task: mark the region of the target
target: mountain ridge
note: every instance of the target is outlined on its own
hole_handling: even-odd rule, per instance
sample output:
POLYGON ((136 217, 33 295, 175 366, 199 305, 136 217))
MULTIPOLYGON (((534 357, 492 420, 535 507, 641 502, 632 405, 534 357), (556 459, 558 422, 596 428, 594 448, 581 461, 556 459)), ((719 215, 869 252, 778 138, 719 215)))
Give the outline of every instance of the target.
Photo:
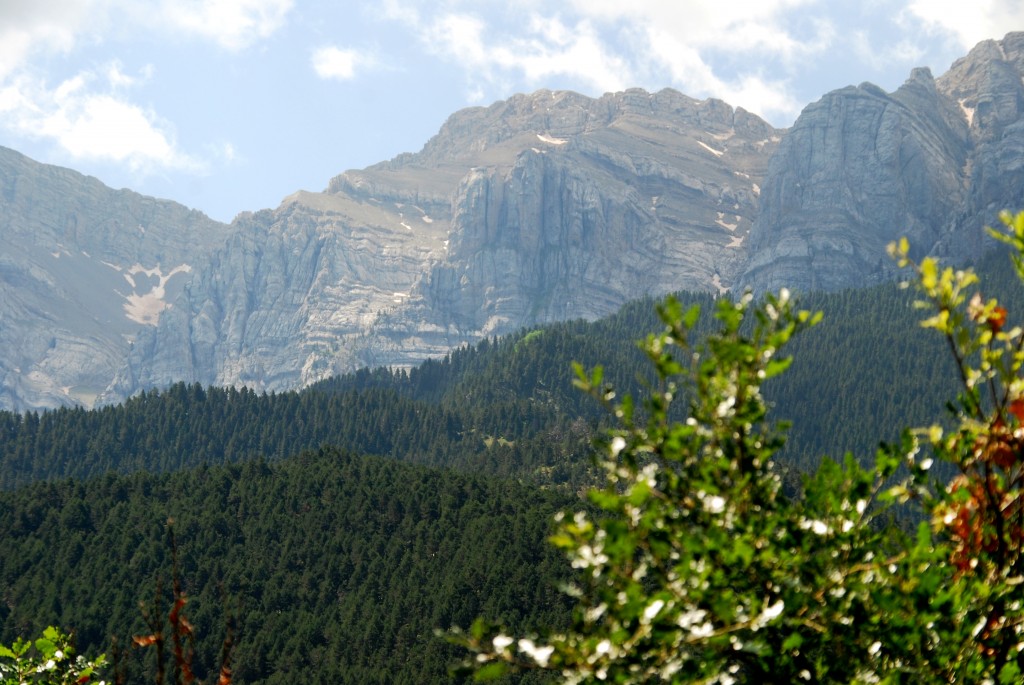
POLYGON ((602 317, 633 298, 681 290, 721 293, 749 288, 836 289, 869 285, 894 277, 883 246, 898 235, 908 235, 917 250, 960 259, 978 256, 986 247, 981 228, 1014 203, 1024 178, 1024 32, 978 45, 938 79, 921 67, 893 94, 867 83, 840 89, 807 106, 790 130, 776 129, 754 115, 715 99, 697 100, 667 88, 654 94, 636 88, 593 98, 566 91, 541 91, 454 113, 420 151, 335 176, 322 192, 296 191, 275 208, 241 213, 227 226, 177 204, 106 189, 0 148, 0 284, 0 337, 8 351, 0 361, 0 409, 104 404, 178 381, 276 391, 295 388, 363 366, 409 366, 485 337, 562 319, 602 317), (141 240, 149 246, 136 258, 124 251, 141 240))
POLYGON ((270 391, 295 387, 362 366, 409 365, 462 344, 539 322, 604 315, 639 295, 666 290, 724 288, 739 267, 742 241, 756 211, 756 186, 764 167, 763 149, 777 143, 777 131, 761 120, 718 101, 698 101, 668 90, 653 94, 637 90, 596 98, 546 91, 454 114, 422 151, 335 177, 323 193, 296 192, 275 209, 239 215, 230 247, 221 250, 194 278, 180 305, 167 312, 120 372, 106 399, 113 400, 178 378, 178 369, 195 369, 188 380, 217 385, 245 384, 270 391), (715 149, 716 135, 730 140, 730 150, 715 149))

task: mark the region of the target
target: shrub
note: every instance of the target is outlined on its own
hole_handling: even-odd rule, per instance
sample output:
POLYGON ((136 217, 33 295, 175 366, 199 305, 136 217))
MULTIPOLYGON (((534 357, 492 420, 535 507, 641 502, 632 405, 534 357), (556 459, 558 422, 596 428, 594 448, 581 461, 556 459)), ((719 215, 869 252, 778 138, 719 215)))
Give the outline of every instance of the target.
MULTIPOLYGON (((750 295, 717 303, 718 332, 698 346, 689 339, 698 315, 670 298, 658 309, 665 329, 641 342, 657 378, 639 407, 604 384, 602 369, 577 370, 579 387, 602 403, 617 421, 596 446, 606 485, 589 493, 592 509, 563 516, 552 542, 565 550, 578 575, 567 591, 578 600, 570 630, 516 638, 482 620, 450 637, 474 654, 462 667, 481 681, 515 668, 555 671, 566 682, 641 683, 655 681, 698 683, 1020 682, 1024 647, 1021 550, 1024 527, 1024 378, 1024 332, 995 300, 982 299, 973 272, 942 269, 932 257, 913 262, 905 239, 889 249, 900 266, 911 269, 929 317, 922 323, 946 337, 963 386, 946 422, 905 432, 899 445, 883 445, 866 468, 849 454, 839 463, 826 459, 816 473, 805 478, 796 496, 784 496, 773 457, 783 444, 785 427, 770 424, 760 386, 791 364, 782 351, 791 337, 814 325, 821 315, 796 310, 785 290, 755 306, 750 295), (950 482, 935 482, 930 467, 939 460, 952 465, 959 474, 950 482), (909 515, 921 524, 910 532, 891 523, 909 515), (671 420, 683 403, 686 419, 671 420)), ((1024 282, 1024 213, 1003 218, 1005 230, 991 233, 1013 248, 1016 271, 1024 282)))

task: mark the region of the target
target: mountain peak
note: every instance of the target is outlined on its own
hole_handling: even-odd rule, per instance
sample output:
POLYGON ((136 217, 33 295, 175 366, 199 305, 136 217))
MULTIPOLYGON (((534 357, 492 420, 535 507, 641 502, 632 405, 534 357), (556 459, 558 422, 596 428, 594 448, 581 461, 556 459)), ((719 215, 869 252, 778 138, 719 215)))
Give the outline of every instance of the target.
MULTIPOLYGON (((535 140, 537 136, 566 141, 614 126, 619 122, 658 119, 658 125, 688 126, 719 132, 732 128, 738 123, 746 129, 757 129, 769 136, 775 130, 758 117, 716 99, 696 100, 669 88, 652 94, 638 87, 593 98, 570 91, 539 90, 529 94, 519 94, 485 107, 466 108, 451 115, 437 134, 428 141, 420 153, 402 155, 380 166, 390 168, 411 164, 440 165, 457 160, 471 160, 512 141, 512 148, 522 148, 521 140, 535 140)), ((488 159, 478 160, 485 166, 488 159)))

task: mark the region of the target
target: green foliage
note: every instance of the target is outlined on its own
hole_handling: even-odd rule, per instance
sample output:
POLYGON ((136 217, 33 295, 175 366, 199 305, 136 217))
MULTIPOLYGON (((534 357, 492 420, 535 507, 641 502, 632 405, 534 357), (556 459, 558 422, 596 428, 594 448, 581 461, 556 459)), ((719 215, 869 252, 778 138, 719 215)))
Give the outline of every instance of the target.
POLYGON ((169 683, 178 659, 170 613, 187 593, 187 617, 195 636, 194 655, 184 660, 203 683, 218 680, 226 617, 233 617, 235 641, 230 661, 234 683, 408 684, 449 683, 448 668, 458 655, 454 648, 435 638, 434 628, 468 624, 478 613, 494 616, 522 631, 534 625, 566 625, 570 603, 554 588, 566 576, 557 551, 544 544, 554 513, 571 502, 569 495, 498 479, 413 465, 326 448, 278 461, 204 467, 167 474, 108 475, 97 479, 36 484, 0 495, 0 642, 35 633, 50 624, 71 628, 83 654, 108 651, 111 636, 130 646, 137 636, 151 647, 123 649, 129 683, 153 683, 158 651, 154 636, 163 635, 169 683), (165 527, 168 517, 174 518, 181 591, 172 588, 174 562, 165 527), (61 511, 83 507, 77 527, 61 526, 61 511), (139 611, 144 603, 150 620, 139 611))
MULTIPOLYGON (((613 380, 622 387, 632 387, 643 360, 630 342, 636 330, 649 330, 654 320, 652 300, 630 303, 612 318, 593 323, 574 321, 482 342, 408 370, 366 369, 323 382, 303 392, 260 394, 247 389, 208 388, 180 383, 160 391, 150 390, 119 405, 89 410, 70 408, 22 415, 0 411, 0 489, 9 489, 40 480, 95 478, 108 472, 167 471, 260 458, 275 460, 324 445, 411 462, 530 480, 544 486, 561 485, 574 490, 590 482, 589 442, 599 411, 572 389, 571 359, 593 364, 602 361, 617 369, 613 380)), ((685 295, 686 301, 711 301, 706 295, 685 295)))
POLYGON ((77 685, 92 682, 99 672, 106 664, 105 656, 101 655, 91 660, 76 655, 70 637, 52 626, 44 629, 40 637, 31 642, 20 638, 16 639, 10 647, 0 644, 0 685, 77 685))
MULTIPOLYGON (((691 329, 698 315, 670 298, 660 311, 666 329, 642 343, 659 379, 638 407, 628 396, 619 403, 600 370, 579 371, 578 385, 605 406, 618 423, 599 441, 606 486, 589 492, 599 517, 581 511, 563 518, 552 542, 567 554, 578 575, 567 591, 578 602, 570 630, 515 638, 504 628, 478 621, 468 633, 455 632, 450 639, 475 653, 464 667, 482 681, 514 668, 556 671, 567 682, 642 683, 656 681, 696 683, 825 682, 1019 682, 1024 665, 1024 611, 1019 588, 1024 579, 1024 379, 1024 331, 1006 326, 1007 312, 996 302, 970 293, 977 280, 970 271, 941 270, 932 258, 913 264, 905 240, 891 249, 902 266, 914 266, 923 306, 934 312, 923 324, 941 332, 952 351, 962 390, 948 431, 939 426, 904 433, 899 444, 881 447, 869 467, 848 454, 841 465, 827 459, 793 497, 784 497, 774 460, 783 445, 783 427, 769 425, 761 384, 789 368, 791 360, 781 352, 791 337, 814 325, 819 317, 793 308, 785 291, 755 307, 749 297, 717 305, 718 332, 693 346, 691 329), (898 508, 917 507, 923 521, 914 536, 888 524, 898 508), (939 460, 960 473, 951 483, 933 481, 930 467, 939 460), (671 419, 674 402, 686 403, 685 419, 671 419)), ((1009 232, 998 236, 1024 255, 1024 216, 1005 217, 1009 232)), ((1014 262, 1024 281, 1024 257, 1014 262)))
MULTIPOLYGON (((633 343, 638 331, 653 331, 658 324, 653 299, 628 304, 615 315, 595 322, 574 321, 546 326, 541 336, 532 331, 484 341, 408 370, 366 369, 327 381, 300 393, 258 394, 251 391, 178 384, 161 391, 149 391, 120 405, 93 410, 69 409, 19 415, 0 411, 0 488, 8 489, 40 479, 89 478, 109 472, 166 471, 259 458, 275 460, 326 444, 411 462, 505 476, 577 491, 596 482, 588 455, 591 434, 610 421, 586 395, 573 390, 571 361, 605 365, 607 380, 621 393, 639 396, 650 373, 645 356, 633 343)), ((954 370, 940 339, 917 327, 911 295, 889 284, 872 289, 800 296, 801 307, 827 313, 822 323, 791 341, 794 365, 765 387, 765 398, 776 418, 796 421, 776 461, 794 472, 816 470, 823 454, 871 454, 879 439, 896 440, 902 427, 933 421, 956 391, 954 370)), ((708 296, 684 293, 677 296, 684 308, 699 304, 704 315, 693 324, 692 339, 699 341, 712 330, 713 299, 708 296)), ((986 281, 1001 300, 1015 292, 1004 284, 1015 278, 1003 261, 983 263, 986 281)), ((683 417, 679 401, 674 418, 683 417)))
MULTIPOLYGON (((921 324, 940 333, 947 342, 959 373, 961 392, 951 407, 955 421, 951 431, 936 425, 918 432, 936 459, 956 467, 957 476, 931 490, 920 488, 917 493, 930 516, 933 529, 941 534, 942 563, 953 578, 946 588, 955 598, 960 630, 951 629, 945 641, 957 649, 936 650, 945 670, 966 681, 1019 682, 1024 665, 1024 604, 1021 600, 1021 586, 1024 582, 1024 377, 1024 328, 1009 325, 1009 312, 994 298, 985 299, 977 288, 978 278, 973 272, 940 267, 932 257, 915 264, 909 257, 909 246, 903 240, 890 249, 900 265, 913 268, 921 299, 917 305, 934 313, 921 324)), ((1014 215, 1002 213, 1003 231, 990 230, 992 236, 1011 247, 1011 259, 1018 278, 1024 283, 1024 212, 1014 215)), ((912 470, 920 471, 927 466, 911 462, 912 470)))

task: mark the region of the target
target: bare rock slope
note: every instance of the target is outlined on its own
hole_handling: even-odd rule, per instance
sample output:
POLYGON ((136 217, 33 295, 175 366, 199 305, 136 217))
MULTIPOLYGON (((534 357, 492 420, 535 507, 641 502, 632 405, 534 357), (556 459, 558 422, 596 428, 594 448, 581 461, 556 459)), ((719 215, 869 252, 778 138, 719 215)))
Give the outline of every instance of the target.
POLYGON ((593 99, 569 92, 542 91, 455 113, 421 151, 335 177, 322 192, 297 191, 274 209, 243 213, 228 226, 171 202, 106 188, 98 181, 0 149, 0 410, 109 402, 177 381, 284 391, 360 366, 413 364, 467 342, 554 320, 601 317, 637 296, 683 290, 834 289, 871 284, 894 276, 883 248, 889 241, 907 234, 917 252, 969 258, 986 248, 981 227, 995 222, 999 209, 1020 207, 1024 176, 1024 32, 980 44, 938 79, 921 67, 893 94, 867 83, 838 90, 807 107, 789 131, 776 130, 758 117, 716 100, 697 101, 677 92, 630 90, 593 99))
POLYGON ((106 390, 140 335, 153 328, 215 247, 230 233, 228 227, 180 205, 106 187, 97 180, 65 169, 42 165, 8 149, 0 148, 0 408, 17 409, 75 404, 92 405, 106 390))
POLYGON ((292 388, 362 365, 407 365, 460 344, 544 322, 608 314, 632 297, 686 288, 723 290, 732 284, 744 259, 744 242, 757 211, 759 186, 780 133, 757 117, 714 100, 697 101, 670 90, 654 94, 633 90, 593 99, 568 92, 542 91, 454 114, 423 150, 367 169, 340 174, 322 193, 298 192, 276 208, 238 217, 228 238, 193 275, 175 303, 132 351, 104 399, 113 399, 181 378, 212 384, 242 384, 265 390, 292 388))

